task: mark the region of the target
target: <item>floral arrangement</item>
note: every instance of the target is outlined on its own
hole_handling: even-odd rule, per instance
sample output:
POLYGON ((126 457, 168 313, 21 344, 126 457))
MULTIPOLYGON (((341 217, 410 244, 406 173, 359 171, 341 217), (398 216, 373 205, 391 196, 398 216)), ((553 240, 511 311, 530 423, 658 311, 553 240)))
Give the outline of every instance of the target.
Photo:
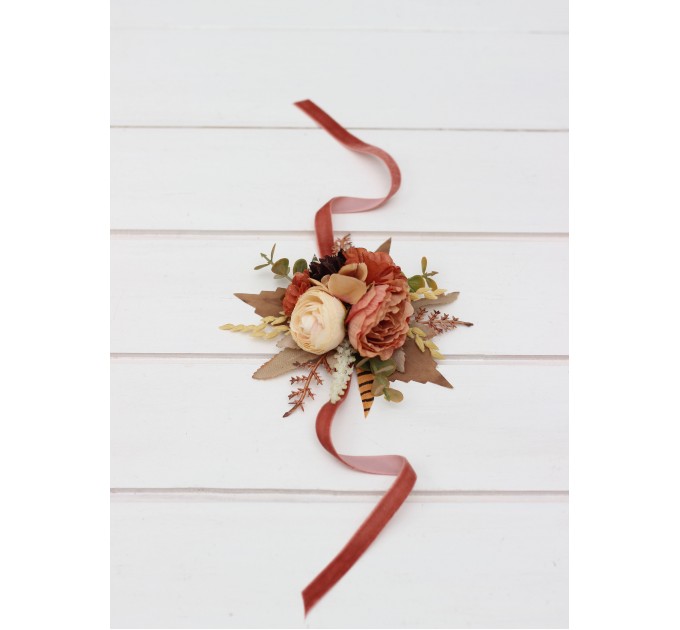
POLYGON ((431 382, 446 387, 453 387, 438 370, 436 361, 443 358, 433 338, 461 326, 473 326, 447 313, 442 313, 439 308, 456 300, 458 292, 448 293, 433 280, 438 271, 428 271, 426 258, 422 257, 420 273, 407 277, 390 255, 391 238, 374 251, 352 245, 350 235, 335 240, 332 254, 311 260, 297 259, 291 271, 289 258, 275 258, 276 244, 269 254, 260 253, 265 262, 256 266, 256 270, 269 268, 277 280, 285 281, 287 286, 255 294, 236 293, 237 297, 250 305, 261 318, 260 323, 248 325, 225 324, 219 328, 269 340, 276 339, 280 352, 253 373, 254 379, 270 379, 296 370, 304 373, 289 377, 292 386, 285 418, 304 406, 306 400, 315 398, 314 388, 323 384, 322 372, 330 379, 329 396, 331 403, 337 403, 345 394, 352 375, 356 371, 364 415, 368 415, 375 398, 381 397, 390 402, 402 402, 404 394, 393 386, 395 381, 431 382))

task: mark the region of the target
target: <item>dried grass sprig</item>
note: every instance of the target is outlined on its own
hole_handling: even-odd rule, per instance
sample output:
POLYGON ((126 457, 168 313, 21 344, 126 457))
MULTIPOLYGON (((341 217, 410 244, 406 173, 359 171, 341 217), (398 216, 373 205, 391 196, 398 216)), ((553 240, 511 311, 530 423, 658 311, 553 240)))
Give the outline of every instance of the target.
POLYGON ((433 358, 438 359, 444 359, 445 357, 439 352, 439 348, 432 340, 427 338, 427 334, 421 329, 417 327, 411 327, 407 333, 408 337, 414 340, 415 344, 422 353, 428 350, 433 358))
POLYGON ((423 299, 436 299, 437 297, 446 293, 446 290, 438 288, 436 289, 432 289, 426 285, 425 287, 421 287, 409 293, 409 297, 411 301, 417 301, 423 299))
POLYGON ((288 317, 282 316, 279 317, 269 316, 261 319, 261 323, 248 325, 227 323, 219 327, 220 330, 227 330, 233 332, 247 333, 254 337, 266 339, 272 339, 282 334, 287 334, 290 328, 285 323, 288 317))

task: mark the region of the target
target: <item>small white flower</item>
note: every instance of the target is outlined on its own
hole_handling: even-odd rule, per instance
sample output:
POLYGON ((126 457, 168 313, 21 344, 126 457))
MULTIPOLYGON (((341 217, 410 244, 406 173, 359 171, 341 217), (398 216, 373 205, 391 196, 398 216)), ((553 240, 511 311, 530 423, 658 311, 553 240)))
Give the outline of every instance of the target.
POLYGON ((345 391, 352 374, 355 357, 353 349, 350 345, 346 337, 336 349, 336 351, 331 360, 331 365, 335 368, 331 378, 330 391, 330 402, 337 403, 345 391))

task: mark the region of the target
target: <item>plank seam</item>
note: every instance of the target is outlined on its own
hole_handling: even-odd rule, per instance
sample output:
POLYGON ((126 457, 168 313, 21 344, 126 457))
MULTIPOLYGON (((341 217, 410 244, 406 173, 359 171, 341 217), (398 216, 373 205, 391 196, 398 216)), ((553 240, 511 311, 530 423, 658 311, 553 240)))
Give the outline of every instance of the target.
MULTIPOLYGON (((296 488, 233 488, 211 487, 113 487, 109 489, 112 494, 161 494, 184 493, 199 494, 203 493, 218 494, 269 494, 273 493, 282 494, 302 494, 306 495, 315 494, 327 496, 379 496, 383 495, 383 490, 340 490, 296 488)), ((412 495, 425 496, 530 496, 568 496, 569 490, 421 490, 414 490, 412 495)))
MULTIPOLYGON (((140 502, 224 501, 287 502, 336 501, 373 501, 384 494, 384 490, 346 490, 322 489, 245 488, 175 488, 110 488, 111 501, 124 502, 140 502)), ((408 501, 421 503, 474 502, 523 502, 528 503, 551 502, 569 502, 569 490, 413 490, 408 501)))
MULTIPOLYGON (((111 237, 116 239, 135 238, 157 238, 162 239, 203 238, 239 239, 250 238, 254 239, 269 238, 314 238, 314 232, 310 230, 272 230, 268 231, 248 230, 196 229, 122 229, 116 228, 110 230, 111 237)), ((450 240, 565 240, 569 239, 569 232, 467 232, 445 231, 393 231, 389 233, 374 231, 352 231, 354 238, 386 238, 395 235, 404 240, 431 240, 435 241, 450 240)))
MULTIPOLYGON (((347 129, 351 131, 411 131, 418 132, 422 131, 443 132, 485 132, 502 133, 569 133, 569 128, 509 128, 443 127, 400 127, 348 126, 347 129)), ((156 129, 160 130, 183 129, 210 130, 264 130, 268 131, 277 130, 291 130, 322 131, 318 127, 306 126, 268 125, 187 125, 183 124, 171 125, 117 124, 111 124, 109 129, 156 129)))
POLYGON ((444 34, 482 35, 520 35, 543 36, 569 36, 569 30, 538 30, 494 29, 481 30, 477 29, 416 28, 393 27, 385 28, 368 27, 364 28, 354 27, 333 28, 325 27, 270 27, 258 26, 234 27, 218 24, 197 24, 193 25, 117 26, 111 26, 111 32, 139 31, 172 32, 206 31, 245 32, 269 32, 312 33, 316 32, 329 33, 346 33, 350 32, 369 33, 407 33, 412 34, 421 33, 444 34))
MULTIPOLYGON (((232 362, 255 361, 262 361, 272 357, 273 353, 150 353, 110 352, 111 361, 142 360, 180 360, 184 361, 199 360, 206 360, 232 362)), ((445 365, 471 362, 488 363, 499 362, 516 363, 548 363, 567 364, 569 360, 569 355, 496 355, 474 354, 464 355, 446 354, 444 359, 438 362, 445 365)))

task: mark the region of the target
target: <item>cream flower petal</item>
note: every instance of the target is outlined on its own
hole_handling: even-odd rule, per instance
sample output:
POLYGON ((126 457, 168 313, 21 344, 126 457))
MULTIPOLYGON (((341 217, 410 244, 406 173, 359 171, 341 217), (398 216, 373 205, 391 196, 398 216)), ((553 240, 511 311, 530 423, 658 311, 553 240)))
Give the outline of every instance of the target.
POLYGON ((330 293, 342 301, 352 305, 359 301, 367 291, 367 285, 361 280, 354 277, 338 274, 332 274, 329 279, 327 286, 330 293))
POLYGON ((362 262, 358 263, 350 263, 345 265, 340 269, 338 273, 345 276, 350 276, 362 281, 366 280, 368 273, 368 269, 366 264, 362 262))

